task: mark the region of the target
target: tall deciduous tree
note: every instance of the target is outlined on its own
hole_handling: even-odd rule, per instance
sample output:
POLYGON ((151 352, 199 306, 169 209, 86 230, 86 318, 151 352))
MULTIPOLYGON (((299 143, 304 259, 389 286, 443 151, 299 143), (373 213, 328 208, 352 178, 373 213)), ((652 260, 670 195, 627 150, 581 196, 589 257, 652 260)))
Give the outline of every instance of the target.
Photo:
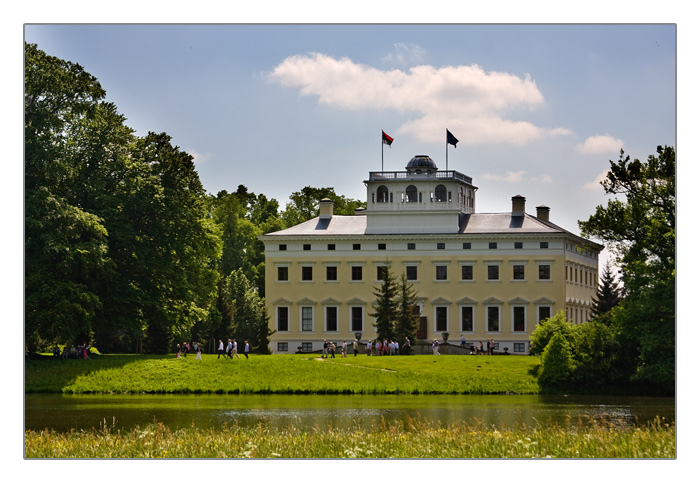
POLYGON ((282 217, 288 228, 318 216, 319 204, 320 200, 327 198, 334 202, 334 214, 343 215, 353 215, 357 208, 366 207, 366 203, 336 194, 333 188, 315 188, 308 186, 299 191, 292 193, 284 211, 282 217))
POLYGON ((620 328, 621 349, 628 351, 627 357, 636 359, 636 367, 631 379, 662 391, 672 391, 675 386, 675 219, 676 213, 675 148, 658 146, 656 155, 650 155, 646 161, 632 160, 621 151, 619 162, 610 161, 610 170, 602 184, 606 193, 624 198, 610 200, 606 207, 598 206, 595 213, 586 221, 578 222, 583 234, 604 240, 617 255, 617 263, 622 269, 626 297, 614 314, 613 322, 620 328))

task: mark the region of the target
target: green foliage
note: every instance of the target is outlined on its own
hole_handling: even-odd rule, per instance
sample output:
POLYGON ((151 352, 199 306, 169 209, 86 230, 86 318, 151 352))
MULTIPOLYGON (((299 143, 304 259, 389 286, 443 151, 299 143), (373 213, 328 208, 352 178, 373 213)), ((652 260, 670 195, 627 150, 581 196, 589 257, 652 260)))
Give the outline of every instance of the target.
MULTIPOLYGON (((609 260, 605 266, 601 275, 600 283, 598 287, 596 295, 593 299, 592 307, 591 308, 593 317, 600 318, 605 315, 618 305, 622 297, 622 289, 619 285, 613 274, 612 266, 609 260)), ((609 317, 605 317, 603 320, 609 322, 609 317)))
POLYGON ((355 208, 366 207, 366 203, 358 200, 351 199, 335 193, 334 188, 315 188, 308 186, 299 191, 293 192, 290 196, 290 200, 282 214, 282 218, 288 228, 318 216, 319 204, 320 200, 327 198, 334 202, 334 214, 341 215, 354 215, 355 208))
POLYGON ((675 224, 676 203, 675 196, 675 148, 658 146, 656 156, 650 155, 646 162, 632 160, 621 151, 619 162, 610 162, 611 168, 603 185, 606 193, 626 198, 610 200, 606 207, 598 206, 595 213, 586 221, 579 222, 583 235, 597 237, 605 241, 617 256, 617 263, 622 269, 626 297, 613 317, 621 360, 634 361, 630 366, 629 378, 651 389, 663 392, 672 392, 675 387, 675 224))
POLYGON ((398 284, 396 306, 396 335, 402 351, 404 354, 403 344, 406 337, 410 340, 411 346, 415 345, 417 332, 419 321, 419 316, 415 311, 417 303, 417 294, 411 283, 407 279, 405 273, 402 273, 400 280, 398 284))
POLYGON ((166 352, 172 337, 187 337, 195 321, 205 318, 218 275, 213 264, 219 257, 220 241, 207 213, 203 190, 190 155, 171 145, 168 135, 150 133, 144 138, 135 137, 114 105, 101 101, 106 94, 97 81, 78 65, 48 56, 33 45, 25 44, 25 288, 27 344, 36 349, 40 343, 89 341, 107 352, 131 350, 145 334, 148 350, 166 352))
POLYGON ((552 317, 542 320, 535 328, 530 338, 530 351, 534 354, 542 354, 552 338, 556 333, 561 333, 567 341, 571 342, 573 339, 573 334, 574 326, 566 320, 565 312, 561 310, 552 317))
POLYGON ((380 286, 374 288, 373 292, 377 299, 375 312, 370 314, 377 321, 373 324, 376 328, 377 334, 377 338, 381 340, 394 340, 396 335, 396 329, 395 325, 396 321, 398 304, 396 299, 397 295, 397 286, 395 277, 391 272, 388 264, 382 272, 382 280, 380 286))
POLYGON ((540 384, 551 387, 560 387, 566 384, 575 368, 575 365, 570 345, 564 335, 561 331, 556 331, 545 348, 542 354, 542 361, 538 375, 540 384))

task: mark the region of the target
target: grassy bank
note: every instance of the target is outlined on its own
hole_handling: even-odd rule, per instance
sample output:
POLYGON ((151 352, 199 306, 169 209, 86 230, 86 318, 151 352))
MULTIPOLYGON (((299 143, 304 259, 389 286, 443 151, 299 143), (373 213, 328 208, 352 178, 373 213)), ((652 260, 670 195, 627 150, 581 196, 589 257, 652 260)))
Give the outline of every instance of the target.
POLYGON ((317 428, 309 432, 293 428, 246 428, 206 429, 189 428, 174 431, 161 424, 152 424, 123 433, 105 428, 100 431, 63 433, 26 431, 25 436, 25 458, 337 458, 616 458, 675 458, 675 426, 658 421, 646 427, 622 428, 600 424, 588 424, 548 427, 499 428, 458 424, 447 429, 425 422, 408 421, 402 426, 380 427, 374 430, 335 431, 331 428, 317 428))
POLYGON ((106 355, 87 360, 58 360, 47 357, 27 360, 25 366, 25 392, 82 393, 151 393, 155 394, 184 393, 334 394, 535 394, 540 391, 531 370, 539 362, 538 358, 513 356, 395 356, 373 357, 363 356, 323 360, 311 355, 271 355, 229 360, 217 359, 217 355, 203 355, 203 361, 196 361, 192 355, 185 359, 176 359, 171 356, 136 356, 106 355))

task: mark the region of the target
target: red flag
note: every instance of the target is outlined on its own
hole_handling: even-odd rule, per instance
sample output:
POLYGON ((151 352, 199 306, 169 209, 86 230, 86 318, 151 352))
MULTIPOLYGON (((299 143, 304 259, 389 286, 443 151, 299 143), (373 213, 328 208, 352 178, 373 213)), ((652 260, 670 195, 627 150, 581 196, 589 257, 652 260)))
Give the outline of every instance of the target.
POLYGON ((382 129, 382 140, 383 144, 385 144, 391 146, 392 143, 394 139, 386 134, 382 129))

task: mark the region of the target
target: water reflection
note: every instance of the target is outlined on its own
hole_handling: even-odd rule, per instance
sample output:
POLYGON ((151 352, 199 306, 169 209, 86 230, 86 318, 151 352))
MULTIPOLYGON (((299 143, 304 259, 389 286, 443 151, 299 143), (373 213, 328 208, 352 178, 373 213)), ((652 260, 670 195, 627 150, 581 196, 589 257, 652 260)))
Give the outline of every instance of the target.
POLYGON ((458 422, 510 428, 515 425, 587 424, 593 420, 603 420, 622 425, 644 424, 658 416, 669 422, 675 421, 675 399, 669 398, 600 397, 588 396, 530 396, 398 395, 178 395, 137 395, 115 396, 85 395, 77 396, 29 394, 25 396, 25 428, 37 430, 51 428, 62 431, 98 428, 105 423, 120 429, 127 429, 159 420, 174 429, 194 425, 198 427, 253 426, 260 424, 271 427, 324 428, 347 429, 358 427, 366 429, 426 420, 445 427, 458 422))

